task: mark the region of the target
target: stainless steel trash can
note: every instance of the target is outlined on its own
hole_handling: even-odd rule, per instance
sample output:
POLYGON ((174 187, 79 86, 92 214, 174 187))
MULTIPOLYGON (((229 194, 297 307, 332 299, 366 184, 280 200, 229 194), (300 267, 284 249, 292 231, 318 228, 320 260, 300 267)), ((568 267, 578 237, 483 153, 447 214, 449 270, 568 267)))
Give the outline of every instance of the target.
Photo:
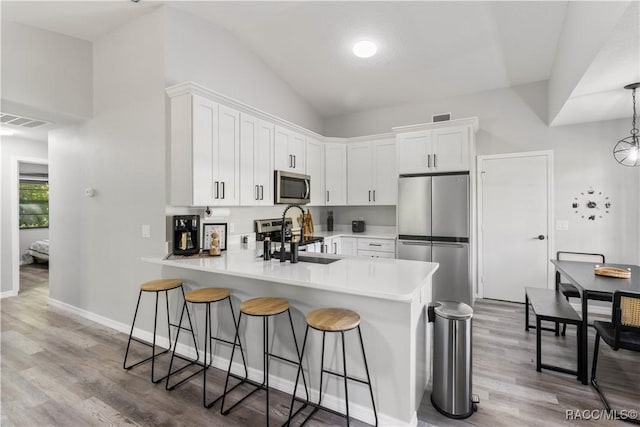
POLYGON ((430 319, 434 321, 433 364, 433 384, 431 398, 433 406, 441 413, 452 418, 468 418, 474 411, 477 405, 472 400, 472 323, 473 309, 468 305, 460 302, 442 301, 431 307, 430 319))

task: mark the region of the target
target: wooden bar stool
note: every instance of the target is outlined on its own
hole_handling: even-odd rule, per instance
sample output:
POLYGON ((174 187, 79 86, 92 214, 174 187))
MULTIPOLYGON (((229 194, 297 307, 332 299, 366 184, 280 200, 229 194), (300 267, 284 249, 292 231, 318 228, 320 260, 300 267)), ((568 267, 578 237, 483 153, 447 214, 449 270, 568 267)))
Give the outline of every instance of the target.
MULTIPOLYGON (((172 372, 174 358, 179 357, 176 352, 180 328, 178 330, 169 367, 169 372, 166 382, 166 390, 172 390, 190 379, 201 372, 203 373, 203 389, 202 402, 204 407, 211 408, 222 396, 222 395, 210 402, 207 402, 206 395, 207 369, 212 365, 213 359, 213 350, 212 341, 217 341, 236 346, 233 342, 212 335, 211 317, 211 304, 227 300, 229 304, 235 330, 234 337, 237 335, 237 324, 231 301, 229 289, 223 288, 203 288, 187 292, 185 298, 179 324, 182 324, 185 311, 188 316, 188 303, 195 304, 205 304, 205 328, 204 351, 204 360, 201 369, 172 385, 170 385, 170 381, 171 377, 192 364, 189 364, 172 372)), ((245 380, 247 376, 247 368, 243 350, 241 344, 238 343, 240 350, 245 371, 245 378, 234 376, 241 380, 234 388, 242 384, 245 380)), ((196 353, 199 352, 195 347, 196 353)))
MULTIPOLYGON (((182 280, 178 279, 158 279, 146 282, 141 285, 130 333, 125 354, 123 365, 124 369, 128 370, 145 362, 151 360, 151 382, 157 383, 167 378, 168 374, 158 379, 155 379, 155 358, 168 352, 171 348, 171 326, 175 327, 190 330, 193 340, 195 346, 196 340, 188 310, 187 315, 189 321, 190 329, 183 328, 179 325, 171 323, 169 311, 168 295, 168 291, 180 288, 184 300, 185 297, 182 280), (143 292, 151 292, 155 293, 155 308, 154 317, 153 340, 151 344, 133 336, 134 328, 141 299, 143 292), (165 294, 169 348, 156 354, 156 347, 158 308, 159 295, 163 291, 165 294), (132 340, 152 348, 152 354, 151 356, 127 366, 127 360, 132 340)), ((188 366, 197 362, 197 360, 188 359, 181 356, 177 356, 186 361, 190 362, 188 366)))
MULTIPOLYGON (((231 375, 231 366, 235 349, 235 344, 233 349, 227 374, 221 408, 221 414, 226 415, 238 405, 258 390, 266 390, 266 425, 269 426, 269 358, 271 357, 300 367, 300 355, 288 301, 282 298, 268 297, 261 297, 242 302, 240 308, 240 313, 238 321, 238 327, 234 341, 239 340, 239 326, 243 315, 255 317, 262 317, 263 323, 263 376, 262 383, 258 383, 247 379, 245 382, 249 383, 256 388, 250 392, 226 410, 224 409, 225 397, 231 390, 227 391, 228 382, 231 375), (296 360, 291 360, 269 352, 269 335, 268 318, 287 312, 290 324, 296 351, 296 360)), ((304 372, 302 376, 306 395, 306 400, 301 400, 304 404, 309 398, 304 372)), ((296 414, 307 405, 305 403, 296 413, 296 414)))
MULTIPOLYGON (((302 421, 302 426, 320 409, 346 418, 348 427, 350 425, 349 416, 349 405, 347 379, 369 385, 368 386, 370 393, 375 421, 375 425, 378 426, 378 420, 368 367, 360 327, 360 317, 358 313, 350 310, 338 308, 322 308, 310 312, 306 317, 307 324, 302 348, 301 363, 304 355, 309 329, 311 328, 322 332, 322 345, 319 394, 319 399, 317 404, 306 402, 315 409, 302 421), (344 386, 346 409, 346 415, 328 408, 321 406, 323 377, 324 373, 340 377, 344 379, 344 386), (361 347, 367 379, 364 380, 348 376, 347 372, 345 342, 344 333, 353 329, 357 329, 361 347), (324 369, 325 337, 327 332, 341 334, 343 364, 344 374, 324 369)), ((295 396, 296 391, 300 374, 302 370, 302 365, 300 364, 294 389, 293 396, 295 396)), ((296 414, 292 414, 294 402, 292 398, 288 423, 289 425, 296 414)))

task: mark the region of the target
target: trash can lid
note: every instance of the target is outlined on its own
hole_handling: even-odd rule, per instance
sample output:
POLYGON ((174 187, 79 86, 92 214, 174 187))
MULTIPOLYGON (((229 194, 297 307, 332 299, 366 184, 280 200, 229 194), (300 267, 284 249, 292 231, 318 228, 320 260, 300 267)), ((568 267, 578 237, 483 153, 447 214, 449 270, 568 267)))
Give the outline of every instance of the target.
POLYGON ((434 310, 437 315, 444 318, 458 320, 467 319, 471 318, 473 314, 473 310, 470 306, 466 304, 461 302, 447 301, 438 301, 436 306, 434 310))

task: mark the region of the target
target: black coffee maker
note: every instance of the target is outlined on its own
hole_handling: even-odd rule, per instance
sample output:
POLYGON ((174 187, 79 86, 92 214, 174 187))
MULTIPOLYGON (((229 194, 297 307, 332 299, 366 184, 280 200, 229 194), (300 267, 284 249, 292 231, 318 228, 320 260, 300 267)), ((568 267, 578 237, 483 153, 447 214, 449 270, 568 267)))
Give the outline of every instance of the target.
POLYGON ((200 252, 199 234, 200 224, 200 219, 199 215, 182 215, 178 216, 173 216, 173 254, 178 255, 192 255, 200 252))

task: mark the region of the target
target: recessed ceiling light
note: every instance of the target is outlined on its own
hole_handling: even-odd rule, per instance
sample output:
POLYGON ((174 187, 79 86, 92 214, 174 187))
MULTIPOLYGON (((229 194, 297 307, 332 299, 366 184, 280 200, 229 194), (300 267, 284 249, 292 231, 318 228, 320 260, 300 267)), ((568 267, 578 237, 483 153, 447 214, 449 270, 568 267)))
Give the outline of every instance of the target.
POLYGON ((10 136, 15 134, 16 133, 12 130, 3 128, 0 128, 0 136, 10 136))
POLYGON ((353 48, 353 52, 357 57, 364 58, 368 58, 376 54, 377 50, 377 46, 374 42, 367 40, 361 40, 354 44, 353 48))

